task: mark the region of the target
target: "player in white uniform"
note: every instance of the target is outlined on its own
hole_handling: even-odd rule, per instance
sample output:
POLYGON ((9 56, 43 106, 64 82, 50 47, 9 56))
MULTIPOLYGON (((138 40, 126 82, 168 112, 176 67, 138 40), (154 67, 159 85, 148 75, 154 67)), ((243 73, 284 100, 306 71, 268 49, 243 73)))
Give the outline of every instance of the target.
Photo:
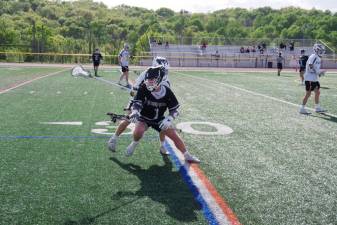
POLYGON ((120 63, 122 73, 119 79, 119 80, 118 84, 122 85, 121 84, 122 79, 125 77, 126 82, 126 86, 129 87, 130 87, 130 85, 128 81, 129 63, 130 54, 129 51, 129 46, 125 42, 124 47, 120 52, 118 57, 119 65, 120 63))
POLYGON ((305 106, 310 96, 312 91, 314 91, 315 97, 314 96, 315 108, 315 112, 320 113, 327 111, 322 108, 321 108, 319 104, 320 90, 320 86, 319 77, 324 75, 325 71, 320 69, 321 67, 321 57, 323 53, 324 55, 325 50, 324 46, 320 44, 315 44, 313 47, 314 53, 310 55, 309 59, 307 60, 305 73, 304 76, 306 93, 303 99, 303 101, 299 112, 302 114, 309 114, 309 113, 305 108, 305 106))
MULTIPOLYGON (((125 130, 130 123, 131 122, 127 120, 123 120, 119 125, 116 130, 115 134, 109 139, 108 143, 108 147, 110 151, 114 152, 116 148, 118 138, 125 130)), ((160 84, 167 87, 171 87, 168 79, 168 74, 169 64, 166 58, 162 57, 155 57, 152 63, 152 66, 162 66, 165 70, 165 76, 164 74, 163 79, 160 84)), ((148 69, 147 69, 138 76, 131 90, 130 95, 134 97, 141 84, 143 84, 145 80, 145 77, 147 73, 148 69)), ((166 155, 170 153, 166 150, 164 146, 165 136, 164 134, 160 133, 159 137, 161 142, 160 153, 161 153, 166 155)), ((133 103, 133 99, 130 101, 125 109, 130 115, 131 111, 131 107, 133 103)))

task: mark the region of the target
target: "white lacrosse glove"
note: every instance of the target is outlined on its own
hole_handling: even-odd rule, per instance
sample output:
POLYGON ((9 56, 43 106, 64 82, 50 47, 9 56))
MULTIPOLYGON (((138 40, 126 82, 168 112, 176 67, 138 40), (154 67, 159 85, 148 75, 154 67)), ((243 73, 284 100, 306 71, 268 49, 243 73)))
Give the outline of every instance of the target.
POLYGON ((159 126, 160 129, 162 130, 166 130, 172 127, 172 125, 174 118, 170 115, 169 115, 165 117, 161 122, 159 126))
POLYGON ((139 119, 140 115, 139 111, 135 110, 132 110, 131 114, 129 115, 129 119, 131 123, 136 123, 139 119))

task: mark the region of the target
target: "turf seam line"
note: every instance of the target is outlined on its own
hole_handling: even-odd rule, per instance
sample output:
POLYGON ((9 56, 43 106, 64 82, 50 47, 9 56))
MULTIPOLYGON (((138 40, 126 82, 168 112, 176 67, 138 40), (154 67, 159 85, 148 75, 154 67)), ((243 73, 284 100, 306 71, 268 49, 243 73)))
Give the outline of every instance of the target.
POLYGON ((205 216, 209 223, 209 224, 234 225, 240 225, 240 223, 236 216, 224 200, 217 191, 213 185, 205 175, 197 164, 189 164, 184 161, 182 153, 176 148, 171 140, 167 138, 165 142, 165 146, 171 154, 172 160, 175 165, 179 170, 184 180, 187 184, 195 198, 201 205, 205 216))
POLYGON ((66 71, 68 69, 64 69, 62 70, 48 74, 40 76, 41 77, 37 77, 33 79, 20 83, 17 85, 13 87, 8 88, 3 90, 0 89, 0 94, 2 94, 10 91, 14 89, 18 88, 27 84, 29 84, 37 80, 41 80, 40 79, 55 75, 62 72, 66 71))
MULTIPOLYGON (((284 103, 290 105, 298 107, 302 106, 301 105, 290 102, 280 99, 266 95, 256 92, 252 91, 242 88, 232 85, 223 83, 218 81, 216 81, 209 79, 204 78, 195 76, 188 74, 179 72, 175 72, 173 73, 180 74, 186 76, 192 77, 200 80, 213 82, 217 84, 220 84, 224 86, 232 88, 238 90, 258 96, 264 97, 269 99, 272 100, 284 103)), ((326 115, 337 118, 337 115, 336 115, 329 113, 325 113, 325 115, 326 115)), ((306 107, 307 109, 311 111, 315 111, 315 109, 313 108, 306 107)))

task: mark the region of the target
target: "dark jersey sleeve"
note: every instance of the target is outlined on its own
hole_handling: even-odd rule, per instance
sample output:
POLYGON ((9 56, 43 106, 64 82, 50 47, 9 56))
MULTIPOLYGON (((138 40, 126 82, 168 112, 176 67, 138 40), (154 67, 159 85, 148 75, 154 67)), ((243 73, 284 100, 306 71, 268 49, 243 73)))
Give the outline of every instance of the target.
POLYGON ((304 66, 305 66, 307 62, 309 57, 306 55, 304 58, 304 66))
POLYGON ((139 88, 136 94, 136 95, 133 100, 133 104, 132 109, 135 110, 141 111, 142 107, 143 109, 143 104, 145 100, 146 96, 146 92, 147 90, 145 86, 145 84, 142 84, 139 88))
POLYGON ((167 95, 168 99, 168 109, 170 113, 176 111, 179 107, 180 106, 178 101, 176 97, 170 88, 166 87, 167 91, 168 91, 167 95))
POLYGON ((302 56, 301 56, 299 60, 299 63, 301 67, 305 67, 306 65, 307 59, 308 61, 308 56, 306 55, 302 56))

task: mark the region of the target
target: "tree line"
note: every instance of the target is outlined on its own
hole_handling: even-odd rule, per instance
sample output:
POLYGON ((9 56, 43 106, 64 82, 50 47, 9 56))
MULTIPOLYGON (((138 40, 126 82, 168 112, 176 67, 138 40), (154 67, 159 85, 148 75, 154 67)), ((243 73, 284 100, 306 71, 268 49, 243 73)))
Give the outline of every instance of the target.
POLYGON ((123 5, 111 8, 102 3, 98 3, 90 0, 66 1, 56 0, 1 0, 0 5, 0 51, 56 52, 63 53, 80 53, 87 54, 93 52, 94 48, 99 47, 103 53, 117 54, 124 42, 129 43, 134 54, 149 50, 148 37, 165 37, 165 41, 176 42, 177 37, 190 37, 184 39, 188 44, 193 38, 210 37, 214 40, 249 38, 256 39, 318 39, 322 40, 334 48, 337 44, 337 14, 328 10, 324 11, 314 9, 308 10, 292 7, 283 8, 278 10, 267 7, 255 9, 231 8, 218 10, 211 13, 191 13, 184 10, 175 12, 167 8, 161 8, 157 10, 151 10, 143 8, 123 5))

